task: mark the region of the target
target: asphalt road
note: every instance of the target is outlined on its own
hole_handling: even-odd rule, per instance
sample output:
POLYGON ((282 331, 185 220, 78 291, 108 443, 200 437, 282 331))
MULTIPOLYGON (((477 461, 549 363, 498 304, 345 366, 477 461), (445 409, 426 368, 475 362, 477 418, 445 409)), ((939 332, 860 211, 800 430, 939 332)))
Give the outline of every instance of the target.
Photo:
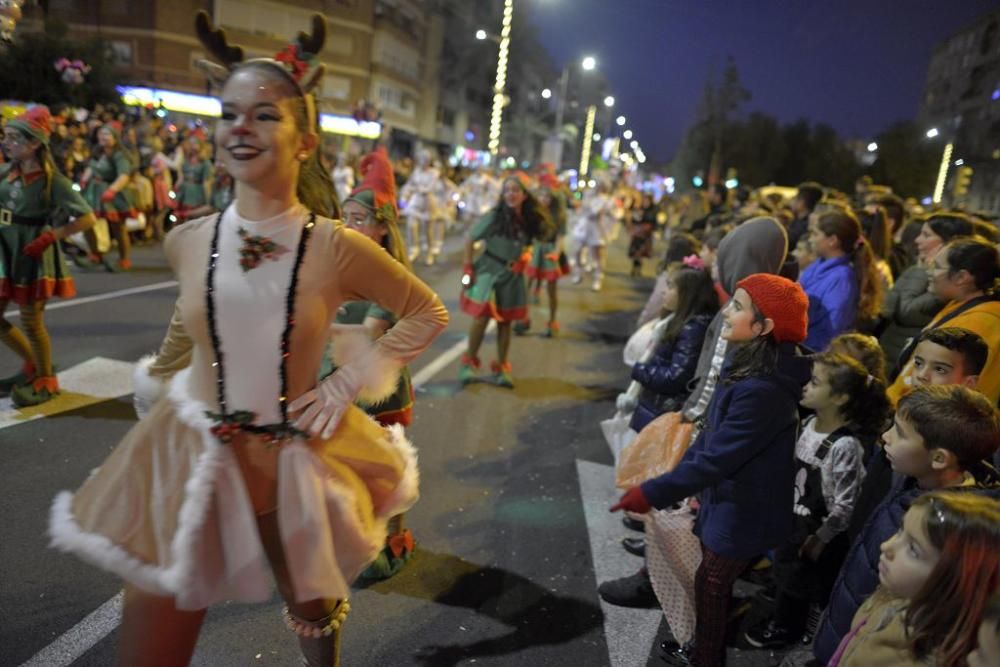
MULTIPOLYGON (((612 487, 611 457, 597 423, 613 413, 614 396, 628 381, 620 352, 653 278, 629 279, 622 240, 612 249, 605 289, 600 294, 565 282, 560 286, 562 336, 549 340, 534 333, 514 339, 512 358, 516 388, 511 391, 480 382, 463 389, 456 383, 458 347, 470 322, 458 309, 458 238, 451 239, 445 262, 416 272, 442 295, 452 314, 452 325, 412 367, 417 375, 432 362, 418 391, 416 418, 409 435, 420 451, 422 500, 406 517, 419 545, 413 559, 396 578, 355 592, 344 632, 343 665, 614 665, 659 664, 655 648, 667 631, 660 612, 602 608, 595 588, 600 579, 634 572, 642 562, 617 546, 626 530, 605 510, 616 493, 612 487)), ((80 374, 65 410, 28 420, 8 408, 0 422, 0 665, 113 665, 117 637, 119 580, 47 547, 45 529, 50 500, 61 489, 75 489, 135 422, 128 390, 118 388, 132 361, 156 349, 172 310, 176 289, 159 247, 145 247, 135 251, 136 269, 127 274, 77 273, 80 303, 47 312, 58 370, 80 374)), ((194 665, 298 665, 297 643, 281 621, 277 596, 265 605, 224 604, 210 610, 196 652, 194 665)), ((730 664, 772 664, 775 659, 765 652, 739 651, 730 664)), ((0 349, 0 375, 16 367, 11 353, 0 349)), ((486 364, 493 357, 494 339, 488 336, 481 355, 486 364)), ((535 307, 536 323, 544 323, 545 309, 535 307)))

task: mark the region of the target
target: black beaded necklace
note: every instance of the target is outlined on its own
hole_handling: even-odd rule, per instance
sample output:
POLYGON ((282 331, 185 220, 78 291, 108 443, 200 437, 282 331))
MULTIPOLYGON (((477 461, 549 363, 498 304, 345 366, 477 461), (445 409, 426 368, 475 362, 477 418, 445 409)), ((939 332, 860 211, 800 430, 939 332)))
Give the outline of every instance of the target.
POLYGON ((287 361, 290 355, 290 339, 294 324, 295 300, 300 270, 308 240, 315 225, 316 214, 312 212, 302 231, 297 247, 289 286, 285 302, 285 324, 281 339, 280 389, 279 404, 282 419, 281 423, 261 425, 252 423, 257 415, 251 411, 236 411, 231 413, 227 410, 224 357, 217 329, 215 301, 214 296, 215 274, 220 253, 217 249, 224 210, 218 214, 210 246, 209 263, 206 279, 206 300, 208 325, 211 343, 216 360, 213 364, 217 374, 216 385, 220 413, 207 411, 206 415, 217 422, 212 431, 222 442, 229 442, 238 431, 268 435, 273 444, 294 436, 309 436, 290 424, 288 418, 288 376, 287 361))

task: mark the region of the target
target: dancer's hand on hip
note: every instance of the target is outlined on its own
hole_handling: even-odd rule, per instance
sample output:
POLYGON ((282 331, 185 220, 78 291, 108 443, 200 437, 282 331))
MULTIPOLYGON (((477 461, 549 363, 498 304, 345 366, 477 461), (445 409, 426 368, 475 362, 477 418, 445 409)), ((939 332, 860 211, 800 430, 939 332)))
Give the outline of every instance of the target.
POLYGON ((295 427, 325 439, 332 436, 344 414, 345 410, 352 404, 363 386, 363 373, 358 364, 347 364, 339 369, 308 392, 299 397, 289 405, 289 412, 305 411, 295 420, 295 427))

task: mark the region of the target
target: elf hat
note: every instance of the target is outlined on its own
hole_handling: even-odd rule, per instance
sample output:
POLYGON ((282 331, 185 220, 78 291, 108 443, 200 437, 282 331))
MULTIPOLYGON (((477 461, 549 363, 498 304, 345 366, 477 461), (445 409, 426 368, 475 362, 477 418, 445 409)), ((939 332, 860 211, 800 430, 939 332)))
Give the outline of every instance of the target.
POLYGON ((7 123, 7 127, 16 129, 27 137, 40 141, 43 145, 48 145, 51 132, 52 119, 48 107, 37 104, 7 123))
POLYGON ((352 191, 350 195, 345 201, 355 201, 375 213, 377 218, 385 222, 395 223, 398 219, 398 211, 396 201, 395 181, 392 167, 384 148, 380 146, 361 160, 359 168, 362 178, 360 185, 352 191))
POLYGON ((737 289, 742 288, 750 295, 754 306, 764 317, 772 320, 774 324, 772 335, 777 342, 801 343, 806 338, 808 325, 808 298, 799 284, 778 275, 759 273, 747 277, 736 284, 737 289))

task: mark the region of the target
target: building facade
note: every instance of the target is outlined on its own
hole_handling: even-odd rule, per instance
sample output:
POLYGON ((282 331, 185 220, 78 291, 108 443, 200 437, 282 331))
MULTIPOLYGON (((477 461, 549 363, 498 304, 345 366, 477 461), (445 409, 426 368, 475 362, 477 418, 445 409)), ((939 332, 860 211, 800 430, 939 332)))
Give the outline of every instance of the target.
POLYGON ((40 30, 44 17, 67 23, 71 38, 99 38, 109 44, 123 73, 122 84, 204 95, 217 94, 193 63, 207 56, 194 33, 193 16, 200 9, 208 11, 216 25, 225 29, 229 40, 242 46, 248 57, 273 56, 299 31, 308 31, 313 13, 326 16, 328 33, 323 52, 318 55, 327 72, 316 92, 320 112, 349 117, 360 102, 369 100, 381 111, 385 134, 383 139, 405 151, 424 138, 435 141, 443 20, 417 0, 147 0, 140 2, 110 2, 99 0, 49 0, 46 17, 37 6, 29 11, 22 25, 25 30, 40 30))
POLYGON ((963 206, 968 210, 1000 213, 1000 10, 986 15, 936 46, 930 62, 920 112, 920 120, 926 127, 938 129, 937 141, 953 145, 944 197, 945 203, 963 206), (969 181, 967 187, 960 186, 959 182, 969 181))

